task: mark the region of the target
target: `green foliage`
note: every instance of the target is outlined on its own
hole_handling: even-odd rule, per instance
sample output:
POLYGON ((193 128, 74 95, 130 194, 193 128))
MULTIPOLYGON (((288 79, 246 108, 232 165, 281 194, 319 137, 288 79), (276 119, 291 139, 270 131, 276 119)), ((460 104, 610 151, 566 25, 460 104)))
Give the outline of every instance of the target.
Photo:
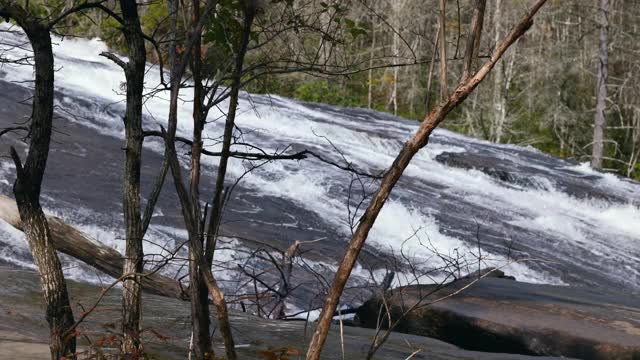
POLYGON ((111 17, 107 17, 101 22, 100 27, 100 31, 102 35, 102 39, 106 42, 109 47, 119 52, 126 53, 127 49, 122 35, 120 23, 111 17))
POLYGON ((236 44, 239 44, 243 30, 243 25, 241 16, 242 3, 238 0, 220 0, 218 4, 217 16, 207 23, 205 32, 203 38, 203 42, 216 48, 224 54, 230 55, 234 53, 236 44))
POLYGON ((296 88, 294 96, 305 101, 318 102, 337 103, 341 101, 341 96, 335 87, 330 85, 325 81, 310 81, 302 84, 296 88))
POLYGON ((31 1, 28 3, 29 11, 37 17, 42 18, 53 15, 57 15, 57 13, 53 13, 54 9, 62 9, 64 6, 64 0, 53 0, 49 1, 37 0, 35 1, 31 1))
MULTIPOLYGON (((273 93, 306 101, 346 106, 370 107, 376 110, 390 112, 395 111, 390 101, 393 89, 397 88, 397 114, 410 119, 422 119, 425 113, 428 64, 403 67, 397 71, 377 67, 370 75, 365 69, 373 48, 373 65, 389 64, 388 52, 394 32, 381 30, 382 20, 366 16, 357 3, 341 0, 321 0, 302 10, 294 0, 266 0, 268 4, 258 12, 259 21, 250 35, 253 44, 265 42, 270 34, 256 32, 265 24, 278 24, 288 32, 284 43, 274 42, 248 53, 245 60, 246 68, 260 64, 276 63, 277 70, 295 68, 297 59, 302 63, 322 62, 314 57, 319 43, 325 42, 329 61, 336 61, 335 69, 363 70, 350 75, 323 79, 306 74, 269 75, 270 68, 261 67, 245 76, 245 80, 258 73, 262 74, 260 78, 248 84, 244 90, 256 93, 273 93), (318 32, 320 22, 324 28, 318 32)), ((523 145, 531 145, 547 153, 580 161, 588 161, 593 130, 595 75, 593 65, 586 61, 597 44, 580 33, 555 31, 565 25, 542 18, 537 33, 533 30, 519 45, 514 78, 506 94, 508 125, 501 141, 523 145), (534 42, 549 41, 542 52, 534 42)), ((618 85, 619 79, 636 78, 628 75, 637 72, 637 62, 620 52, 613 51, 610 60, 610 91, 607 112, 608 122, 613 128, 606 129, 605 156, 616 160, 605 160, 605 167, 624 175, 629 171, 626 164, 637 145, 628 127, 618 126, 636 117, 633 110, 638 98, 627 89, 636 86, 632 81, 618 85)), ((228 74, 243 31, 243 0, 218 0, 215 17, 206 24, 203 39, 203 77, 213 78, 228 74)), ((481 138, 488 138, 493 114, 493 86, 491 76, 462 107, 456 109, 443 124, 447 128, 481 138)), ((69 35, 99 36, 114 50, 125 55, 127 51, 119 23, 107 15, 90 11, 71 16, 69 35)), ((153 0, 140 5, 141 24, 145 33, 161 39, 169 32, 168 11, 165 0, 153 0)), ((66 0, 33 0, 28 3, 31 11, 41 17, 50 17, 65 8, 66 0)), ((463 12, 462 18, 449 17, 448 28, 454 29, 470 21, 470 13, 463 12)), ((408 25, 413 19, 403 19, 399 32, 409 40, 417 36, 408 25)), ((430 42, 419 40, 418 57, 429 57, 432 50, 430 42)), ((437 70, 431 89, 431 105, 439 98, 437 70)), ((461 70, 458 63, 452 62, 449 69, 454 76, 461 70)), ((632 177, 640 178, 640 164, 630 171, 632 177)), ((183 16, 178 16, 179 30, 186 29, 183 16)), ((378 3, 381 14, 390 9, 378 3)))
POLYGON ((364 22, 357 22, 351 19, 345 17, 344 19, 345 27, 347 31, 354 39, 361 35, 366 35, 368 30, 368 24, 364 22))
POLYGON ((358 106, 362 104, 362 97, 360 92, 352 86, 347 86, 339 84, 336 84, 334 80, 329 81, 325 80, 311 80, 298 85, 293 94, 294 97, 305 101, 325 103, 336 105, 349 106, 358 106))
POLYGON ((168 20, 169 14, 166 1, 161 1, 157 2, 152 2, 145 8, 146 10, 140 19, 143 30, 146 34, 150 34, 157 30, 161 33, 167 33, 169 30, 169 24, 168 20))

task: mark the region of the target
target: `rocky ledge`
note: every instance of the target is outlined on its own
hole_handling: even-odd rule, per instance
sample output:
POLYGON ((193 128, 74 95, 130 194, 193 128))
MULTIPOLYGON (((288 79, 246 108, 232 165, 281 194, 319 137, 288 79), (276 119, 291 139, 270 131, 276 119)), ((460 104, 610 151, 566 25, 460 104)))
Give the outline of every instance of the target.
MULTIPOLYGON (((0 281, 3 285, 0 289, 0 359, 48 359, 47 334, 47 325, 44 319, 43 303, 37 273, 0 262, 0 281)), ((232 311, 230 315, 240 359, 298 358, 298 354, 302 355, 313 329, 313 324, 300 321, 277 321, 261 319, 249 314, 232 311)), ((150 359, 186 359, 189 340, 189 304, 179 300, 146 293, 144 297, 144 331, 146 348, 150 359)), ((392 335, 373 359, 408 359, 451 360, 457 359, 500 360, 528 360, 541 359, 520 355, 490 353, 464 350, 456 346, 427 337, 398 333, 392 335)), ((96 310, 80 328, 81 351, 89 351, 89 341, 96 345, 101 344, 100 351, 107 352, 114 351, 110 340, 120 326, 116 323, 120 312, 120 292, 115 290, 107 295, 96 310)), ((342 341, 338 326, 334 325, 323 353, 322 359, 363 359, 375 332, 369 329, 344 326, 342 341), (344 341, 344 357, 341 350, 344 341)), ((68 281, 74 309, 76 314, 92 305, 101 291, 100 287, 68 281)), ((214 336, 215 351, 223 354, 222 342, 214 336)))
MULTIPOLYGON (((507 352, 521 354, 574 357, 587 360, 640 359, 640 297, 629 294, 600 292, 596 289, 531 284, 519 282, 502 276, 497 270, 486 277, 471 276, 456 281, 443 288, 432 286, 412 286, 394 289, 386 293, 387 303, 390 309, 392 321, 398 323, 394 331, 431 337, 474 351, 507 352), (406 313, 413 306, 413 311, 406 313)), ((359 308, 356 315, 355 323, 367 328, 375 328, 383 305, 381 298, 372 298, 359 308)))

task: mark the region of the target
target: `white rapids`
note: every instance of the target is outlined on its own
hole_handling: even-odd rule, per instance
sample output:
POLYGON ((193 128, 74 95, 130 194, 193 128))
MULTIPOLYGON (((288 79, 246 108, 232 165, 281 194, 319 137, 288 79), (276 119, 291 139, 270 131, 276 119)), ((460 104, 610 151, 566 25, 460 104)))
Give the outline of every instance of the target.
MULTIPOLYGON (((543 265, 525 262, 513 263, 504 270, 522 281, 541 283, 570 284, 580 276, 564 276, 568 273, 593 274, 632 291, 640 291, 640 184, 612 175, 593 172, 588 167, 549 157, 531 148, 495 145, 444 130, 437 130, 429 145, 416 156, 385 206, 368 239, 368 244, 383 252, 407 252, 414 258, 437 267, 439 259, 433 256, 434 251, 449 254, 481 251, 486 266, 509 263, 510 246, 520 251, 520 258, 530 257, 549 262, 543 265), (524 176, 534 179, 539 187, 505 183, 479 170, 450 166, 435 158, 444 153, 480 154, 504 163, 514 164, 514 173, 521 166, 536 172, 524 176), (583 185, 611 195, 612 199, 575 195, 560 185, 560 180, 583 185)), ((287 153, 307 148, 322 154, 336 162, 344 161, 337 149, 358 169, 376 173, 389 166, 405 141, 417 130, 419 123, 372 111, 303 103, 278 96, 256 95, 243 93, 237 121, 245 142, 256 144, 271 154, 291 146, 287 153)), ((56 87, 60 94, 56 104, 62 117, 119 140, 123 138, 122 112, 124 97, 121 88, 125 76, 120 68, 99 54, 108 50, 102 40, 55 39, 56 87)), ((346 190, 350 184, 351 174, 311 158, 298 162, 273 162, 252 172, 243 178, 241 185, 259 195, 281 198, 317 215, 336 231, 345 242, 349 239, 349 232, 346 190)), ((109 245, 121 248, 121 242, 114 241, 122 231, 77 221, 78 210, 59 208, 51 210, 109 245)), ((145 101, 146 128, 156 129, 167 121, 167 93, 160 92, 145 101)), ((4 260, 24 263, 14 255, 27 248, 19 233, 0 223, 1 241, 10 246, 0 253, 4 260)), ((32 67, 5 65, 0 68, 0 80, 30 87, 33 74, 32 67)), ((191 89, 184 89, 179 114, 179 134, 188 138, 191 133, 191 89)), ((210 113, 206 133, 210 139, 221 134, 225 104, 210 113)), ((0 187, 10 189, 13 167, 3 159, 0 163, 0 187)), ((2 32, 0 38, 4 46, 26 42, 22 34, 2 32)), ((151 91, 159 82, 159 70, 149 65, 145 84, 151 91)), ((230 178, 236 178, 245 172, 246 163, 234 159, 230 165, 230 178)), ((158 142, 148 142, 146 147, 159 153, 163 150, 158 142)), ((166 234, 160 226, 153 226, 151 236, 166 234)), ((1 53, 6 57, 22 57, 23 53, 14 51, 1 53)), ((298 226, 296 219, 280 224, 283 228, 298 226)), ((216 163, 208 158, 205 165, 210 171, 216 163)), ((256 205, 254 211, 275 211, 256 205)), ((74 271, 72 276, 83 279, 82 272, 74 271)), ((215 151, 217 146, 211 141, 207 148, 215 151)), ((174 233, 184 235, 181 229, 173 229, 174 233)), ((375 184, 368 187, 368 191, 375 190, 375 184)), ((148 243, 149 251, 156 249, 148 243)))

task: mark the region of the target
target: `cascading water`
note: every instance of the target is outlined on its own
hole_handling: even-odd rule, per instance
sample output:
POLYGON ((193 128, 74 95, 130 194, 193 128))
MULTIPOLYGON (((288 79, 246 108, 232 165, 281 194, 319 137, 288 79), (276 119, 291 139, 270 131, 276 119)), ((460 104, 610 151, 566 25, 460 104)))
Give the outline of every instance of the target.
MULTIPOLYGON (((385 206, 367 241, 369 253, 378 260, 388 254, 406 253, 418 264, 436 267, 442 262, 433 252, 456 256, 463 254, 483 255, 482 266, 504 265, 512 259, 533 258, 537 261, 513 263, 504 270, 521 281, 594 286, 640 292, 640 184, 629 180, 592 171, 586 166, 550 157, 530 148, 493 144, 438 129, 427 147, 416 156, 385 206)), ((99 40, 55 39, 57 104, 56 132, 42 200, 46 208, 100 240, 118 249, 123 250, 120 188, 123 98, 121 85, 125 80, 121 69, 99 54, 109 49, 99 40)), ((236 239, 228 246, 241 248, 256 240, 284 247, 293 241, 320 239, 309 254, 309 263, 334 267, 350 236, 348 202, 352 174, 312 158, 299 161, 277 161, 258 168, 243 178, 230 201, 224 220, 227 237, 236 239)), ((244 143, 251 143, 271 154, 286 149, 286 153, 309 149, 336 163, 351 162, 357 169, 375 174, 388 167, 403 144, 415 131, 419 123, 372 111, 299 102, 276 96, 243 94, 237 122, 244 143)), ((4 65, 0 69, 0 127, 9 126, 28 113, 28 105, 15 105, 29 96, 33 71, 29 66, 4 65)), ((176 201, 169 183, 156 212, 144 251, 149 254, 165 251, 156 245, 185 238, 176 201)), ((21 233, 0 222, 0 258, 28 266, 28 252, 21 233)), ((159 92, 145 101, 145 128, 155 130, 167 122, 167 93, 159 92)), ((162 150, 162 143, 148 140, 144 160, 143 185, 146 189, 153 180, 162 150)), ((210 113, 205 146, 215 152, 226 104, 210 113)), ((191 136, 191 89, 184 89, 179 114, 179 136, 191 136)), ((10 195, 14 169, 4 157, 0 161, 0 191, 10 195)), ((2 32, 2 47, 27 43, 22 33, 2 32)), ((234 158, 230 165, 230 180, 240 177, 251 164, 234 158)), ((149 66, 145 82, 150 91, 159 83, 160 75, 157 67, 149 66)), ((85 266, 67 272, 76 278, 93 281, 97 279, 85 266)), ((206 159, 204 172, 210 188, 217 160, 206 159)), ((364 179, 366 191, 375 191, 376 182, 364 179)), ((25 54, 13 49, 2 56, 18 58, 25 54)), ((351 201, 352 211, 360 196, 356 185, 351 201)), ((4 139, 0 149, 5 153, 9 140, 4 139)), ((233 250, 218 256, 234 257, 233 250)), ((238 145, 237 151, 251 151, 238 145)), ((364 269, 355 273, 366 277, 364 269)))

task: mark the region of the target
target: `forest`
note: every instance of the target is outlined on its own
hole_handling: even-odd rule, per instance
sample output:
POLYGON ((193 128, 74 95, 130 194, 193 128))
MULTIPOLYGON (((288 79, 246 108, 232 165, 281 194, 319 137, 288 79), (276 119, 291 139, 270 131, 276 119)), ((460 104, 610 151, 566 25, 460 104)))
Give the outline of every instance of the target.
POLYGON ((640 355, 640 233, 640 109, 638 23, 640 4, 625 0, 0 0, 0 191, 0 323, 0 357, 68 359, 458 359, 524 359, 529 358, 633 359, 640 355))
MULTIPOLYGON (((583 162, 592 162, 594 135, 597 113, 603 113, 602 160, 594 159, 596 166, 632 178, 638 178, 639 130, 634 78, 638 68, 635 48, 637 7, 633 1, 610 1, 605 6, 594 1, 550 1, 538 16, 535 27, 509 51, 473 97, 451 115, 445 127, 475 137, 495 142, 531 146, 551 154, 583 162), (607 93, 599 94, 599 83, 607 93)), ((435 1, 363 1, 333 3, 297 3, 291 17, 273 19, 287 24, 297 40, 284 47, 284 37, 269 44, 266 50, 249 52, 245 63, 255 65, 266 60, 272 67, 246 86, 246 90, 255 93, 272 93, 303 100, 347 106, 365 107, 419 120, 438 98, 441 78, 438 68, 440 57, 439 9, 435 1), (326 46, 312 45, 314 41, 326 41, 326 46), (294 62, 303 62, 305 67, 295 66, 294 62), (319 40, 319 33, 328 38, 319 40)), ((445 28, 443 40, 450 78, 458 77, 463 70, 463 55, 474 4, 469 1, 457 1, 445 7, 445 28)), ((527 1, 510 0, 489 2, 485 11, 483 36, 478 43, 478 57, 487 58, 514 21, 527 9, 527 1)), ((113 49, 126 53, 123 36, 116 22, 99 10, 67 17, 65 34, 103 38, 113 49)), ((166 2, 152 2, 140 9, 141 25, 144 31, 160 39, 168 32, 166 2)), ((158 56, 147 43, 150 62, 167 55, 164 48, 158 56)), ((273 32, 286 30, 270 28, 255 31, 273 32)), ((186 21, 184 13, 178 21, 186 21)))

